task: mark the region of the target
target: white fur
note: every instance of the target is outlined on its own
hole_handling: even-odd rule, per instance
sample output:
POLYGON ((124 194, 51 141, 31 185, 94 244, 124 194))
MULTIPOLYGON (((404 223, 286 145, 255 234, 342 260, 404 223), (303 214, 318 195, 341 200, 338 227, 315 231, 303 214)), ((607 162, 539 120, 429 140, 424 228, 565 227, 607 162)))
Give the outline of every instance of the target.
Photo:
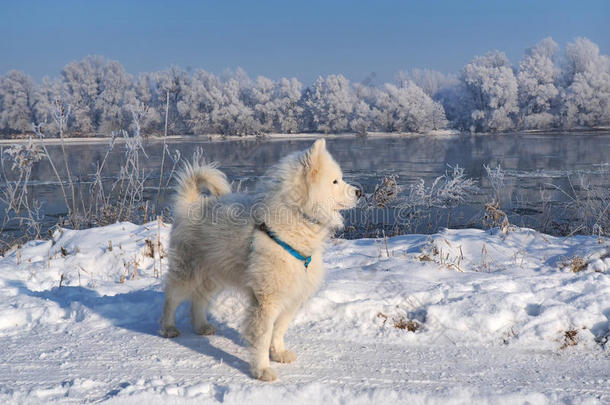
POLYGON ((214 333, 214 327, 207 322, 206 309, 210 301, 225 287, 237 287, 246 293, 250 303, 246 337, 252 346, 251 371, 254 377, 267 381, 276 380, 275 371, 270 367, 269 356, 275 361, 288 363, 295 360, 295 354, 285 348, 283 337, 295 313, 305 300, 316 291, 324 275, 322 256, 325 243, 334 230, 343 225, 339 210, 351 208, 357 203, 357 189, 343 181, 340 168, 325 148, 325 140, 319 139, 308 150, 290 155, 271 168, 252 194, 230 193, 230 187, 223 173, 214 166, 193 162, 180 173, 175 209, 175 222, 171 233, 169 258, 170 268, 166 283, 166 296, 160 332, 163 337, 174 337, 180 335, 175 326, 175 309, 181 302, 188 299, 191 303, 192 324, 195 332, 205 335, 214 333), (281 239, 304 255, 311 255, 312 259, 308 268, 257 227, 263 222, 281 239), (212 196, 203 196, 198 189, 203 184, 210 192, 212 196))

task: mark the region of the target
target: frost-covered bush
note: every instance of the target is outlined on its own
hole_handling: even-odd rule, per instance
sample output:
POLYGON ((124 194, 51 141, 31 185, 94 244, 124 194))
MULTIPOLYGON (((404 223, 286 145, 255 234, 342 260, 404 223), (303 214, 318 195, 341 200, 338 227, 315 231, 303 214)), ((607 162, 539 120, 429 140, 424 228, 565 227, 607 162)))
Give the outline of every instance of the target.
POLYGON ((475 193, 479 191, 475 181, 465 175, 464 169, 457 165, 443 175, 436 178, 430 186, 427 187, 423 179, 410 187, 408 197, 404 200, 404 204, 408 206, 416 206, 446 208, 452 208, 464 202, 475 193))
POLYGON ((13 241, 6 228, 19 229, 23 238, 39 238, 41 231, 41 216, 40 211, 41 203, 33 199, 28 192, 28 188, 33 166, 47 155, 30 137, 27 142, 9 147, 5 150, 0 150, 0 203, 3 207, 3 218, 0 222, 0 252, 4 251, 13 241))

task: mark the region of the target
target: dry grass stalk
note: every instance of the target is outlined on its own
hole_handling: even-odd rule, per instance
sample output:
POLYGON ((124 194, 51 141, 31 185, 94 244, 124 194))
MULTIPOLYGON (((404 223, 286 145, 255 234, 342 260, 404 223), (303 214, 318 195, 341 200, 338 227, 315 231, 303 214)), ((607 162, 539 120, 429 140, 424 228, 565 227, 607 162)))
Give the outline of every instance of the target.
POLYGON ((385 248, 387 258, 391 257, 390 256, 388 246, 387 238, 384 230, 383 232, 383 237, 385 248))
POLYGON ((575 329, 571 329, 564 332, 562 345, 559 349, 565 349, 570 346, 574 346, 578 344, 578 340, 577 336, 579 331, 575 329))
POLYGON ((578 256, 574 256, 571 260, 570 265, 571 271, 575 273, 579 272, 587 267, 587 263, 582 257, 578 256))
POLYGON ((160 278, 162 275, 162 270, 163 248, 161 244, 160 235, 161 237, 162 216, 159 215, 157 218, 157 250, 159 257, 159 271, 157 276, 160 278))
POLYGON ((415 332, 420 329, 420 326, 418 322, 411 320, 409 320, 403 317, 401 317, 397 319, 394 319, 394 327, 398 329, 406 330, 410 332, 415 332))
MULTIPOLYGON (((420 324, 416 321, 408 319, 405 316, 402 315, 392 318, 392 323, 393 327, 398 329, 405 330, 411 332, 415 332, 420 329, 420 324)), ((377 318, 383 319, 382 326, 385 326, 389 318, 385 313, 377 312, 377 318)))
POLYGON ((493 201, 490 203, 485 204, 485 212, 483 220, 484 224, 489 227, 499 227, 502 232, 507 233, 509 229, 510 225, 507 214, 499 208, 499 204, 497 201, 493 201))
POLYGON ((377 184, 371 196, 370 200, 373 205, 380 208, 385 208, 392 201, 396 199, 400 190, 396 180, 397 176, 392 175, 382 179, 381 183, 377 184))

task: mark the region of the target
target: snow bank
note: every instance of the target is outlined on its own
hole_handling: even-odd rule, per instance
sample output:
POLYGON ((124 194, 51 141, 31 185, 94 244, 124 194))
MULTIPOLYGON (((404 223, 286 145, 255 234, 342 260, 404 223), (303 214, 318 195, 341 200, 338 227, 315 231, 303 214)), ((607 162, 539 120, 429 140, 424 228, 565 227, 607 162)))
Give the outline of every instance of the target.
POLYGON ((380 240, 332 240, 325 258, 328 274, 322 289, 298 314, 287 336, 288 345, 295 346, 299 360, 293 365, 278 365, 279 384, 263 384, 248 378, 247 348, 239 337, 243 316, 243 299, 234 292, 224 292, 211 307, 212 321, 218 325, 218 334, 208 339, 193 334, 189 325, 187 304, 178 309, 178 325, 184 335, 170 342, 155 335, 163 299, 162 280, 167 267, 165 248, 168 244, 170 226, 153 222, 142 226, 126 223, 79 231, 59 229, 50 241, 32 241, 0 257, 0 399, 4 402, 28 402, 106 400, 115 403, 188 403, 189 398, 198 403, 386 403, 553 403, 577 398, 595 403, 610 400, 607 342, 610 331, 610 246, 608 241, 582 236, 556 238, 519 227, 507 231, 449 230, 433 235, 409 235, 380 240))

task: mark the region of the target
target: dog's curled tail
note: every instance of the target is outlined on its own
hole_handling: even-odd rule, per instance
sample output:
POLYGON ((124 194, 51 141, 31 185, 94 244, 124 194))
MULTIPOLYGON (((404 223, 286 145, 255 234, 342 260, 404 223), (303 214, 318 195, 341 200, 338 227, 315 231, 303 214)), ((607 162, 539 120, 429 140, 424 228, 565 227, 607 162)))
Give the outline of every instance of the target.
POLYGON ((201 194, 201 187, 204 186, 212 195, 217 197, 231 192, 231 187, 224 173, 217 169, 217 163, 211 163, 199 162, 196 158, 192 163, 186 163, 182 169, 177 174, 177 180, 178 184, 176 198, 176 202, 178 214, 187 212, 191 204, 197 201, 205 202, 208 197, 201 194))

